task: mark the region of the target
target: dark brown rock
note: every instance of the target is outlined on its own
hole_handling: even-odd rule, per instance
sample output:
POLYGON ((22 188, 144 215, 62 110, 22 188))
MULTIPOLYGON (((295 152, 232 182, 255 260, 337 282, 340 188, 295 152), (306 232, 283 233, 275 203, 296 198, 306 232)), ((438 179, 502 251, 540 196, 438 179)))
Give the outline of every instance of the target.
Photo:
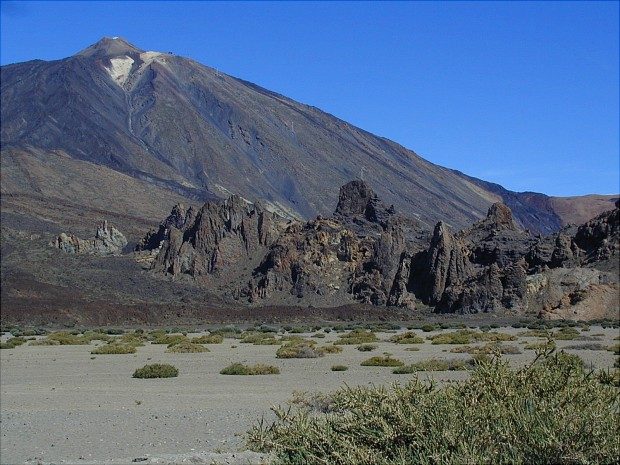
POLYGON ((195 277, 209 275, 236 264, 268 247, 278 236, 278 226, 275 214, 263 209, 259 203, 251 205, 236 196, 232 196, 223 203, 206 203, 195 215, 191 210, 186 213, 184 221, 180 221, 182 210, 178 210, 178 215, 173 211, 174 220, 163 226, 168 232, 168 239, 164 241, 153 265, 154 269, 173 274, 188 274, 195 277), (180 224, 181 230, 174 226, 180 224))

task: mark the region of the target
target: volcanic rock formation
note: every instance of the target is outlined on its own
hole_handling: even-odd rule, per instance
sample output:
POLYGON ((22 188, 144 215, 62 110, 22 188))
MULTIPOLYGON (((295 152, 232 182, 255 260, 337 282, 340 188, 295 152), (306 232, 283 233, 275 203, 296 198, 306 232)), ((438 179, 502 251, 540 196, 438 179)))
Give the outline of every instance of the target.
POLYGON ((368 184, 358 180, 341 187, 338 203, 332 218, 319 217, 309 222, 286 222, 262 209, 259 203, 251 206, 234 196, 222 204, 207 203, 195 216, 177 206, 160 228, 142 241, 159 250, 152 268, 174 275, 185 274, 196 276, 229 272, 241 261, 257 263, 244 283, 239 281, 231 296, 254 303, 275 303, 295 299, 300 304, 324 305, 357 302, 405 307, 413 311, 419 301, 443 313, 469 313, 505 311, 554 315, 564 314, 579 302, 587 300, 591 292, 612 296, 617 294, 617 271, 618 243, 618 209, 603 214, 577 229, 566 228, 554 236, 535 236, 517 226, 508 207, 498 202, 491 206, 485 219, 454 234, 444 222, 438 222, 431 234, 414 221, 397 213, 394 208, 383 205, 368 184))
POLYGON ((171 214, 162 224, 157 233, 150 232, 141 242, 139 248, 147 250, 156 248, 160 249, 153 264, 153 269, 174 275, 179 274, 186 274, 197 277, 216 273, 223 269, 234 267, 242 260, 261 250, 265 250, 277 237, 279 227, 276 215, 264 209, 260 203, 250 204, 234 195, 222 203, 209 202, 196 212, 190 208, 186 213, 181 206, 175 206, 171 214))
POLYGON ((97 228, 94 239, 86 240, 71 234, 62 233, 54 240, 53 245, 57 248, 67 253, 75 254, 112 255, 121 253, 123 249, 127 244, 127 240, 121 232, 113 226, 108 226, 107 221, 103 221, 97 228))

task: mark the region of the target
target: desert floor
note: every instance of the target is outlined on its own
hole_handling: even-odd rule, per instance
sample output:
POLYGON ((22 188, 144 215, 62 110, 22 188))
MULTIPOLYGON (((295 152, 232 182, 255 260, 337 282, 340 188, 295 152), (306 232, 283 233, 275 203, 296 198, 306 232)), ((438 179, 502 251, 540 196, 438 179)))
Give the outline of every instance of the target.
MULTIPOLYGON (((238 453, 244 448, 244 433, 263 416, 272 419, 271 405, 285 405, 296 391, 329 392, 346 384, 350 386, 405 382, 416 375, 394 375, 391 368, 359 366, 361 361, 387 351, 407 364, 430 358, 471 358, 466 354, 449 354, 450 345, 417 344, 419 351, 406 351, 407 346, 386 341, 395 333, 376 333, 382 341, 374 352, 359 352, 355 346, 342 346, 344 352, 311 359, 276 359, 275 352, 279 346, 243 344, 233 339, 225 339, 223 343, 207 345, 211 352, 192 354, 165 354, 166 345, 148 344, 129 355, 90 355, 93 346, 24 346, 0 351, 0 463, 5 464, 30 463, 129 463, 133 460, 148 463, 257 463, 268 459, 249 452, 238 453), (282 374, 263 376, 227 376, 219 374, 220 370, 233 362, 270 364, 280 368, 282 374), (171 363, 179 369, 179 377, 166 379, 133 379, 133 371, 148 363, 171 363), (348 365, 348 372, 331 372, 331 366, 337 364, 348 365)), ((595 368, 611 368, 616 357, 611 351, 571 350, 595 368)), ((594 327, 582 334, 607 347, 617 343, 618 329, 594 327)), ((534 351, 522 349, 525 342, 534 342, 542 339, 520 337, 518 341, 505 343, 521 347, 522 354, 504 356, 511 364, 524 364, 533 359, 534 351)), ((432 378, 442 381, 461 379, 468 376, 467 372, 418 373, 421 379, 432 378)), ((320 345, 337 340, 338 334, 332 332, 317 341, 320 345)), ((522 333, 523 329, 500 328, 493 330, 515 334, 522 333)), ((558 341, 559 348, 586 341, 558 341)), ((414 331, 423 337, 436 334, 414 331)))

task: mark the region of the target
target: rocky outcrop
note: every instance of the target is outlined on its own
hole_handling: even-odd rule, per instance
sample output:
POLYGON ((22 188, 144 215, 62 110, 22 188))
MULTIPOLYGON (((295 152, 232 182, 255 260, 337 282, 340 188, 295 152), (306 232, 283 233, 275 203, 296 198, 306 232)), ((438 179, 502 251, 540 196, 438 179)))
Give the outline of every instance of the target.
POLYGON ((72 234, 61 233, 53 242, 54 247, 71 254, 88 254, 104 256, 105 255, 113 255, 120 254, 127 244, 127 240, 121 232, 113 226, 109 226, 106 220, 97 227, 94 239, 82 239, 72 234))
POLYGON ((191 207, 186 210, 182 204, 178 204, 173 207, 170 215, 160 224, 158 229, 149 231, 135 247, 135 251, 155 250, 160 248, 164 241, 168 240, 169 238, 171 227, 181 231, 185 225, 194 221, 196 214, 195 208, 191 207))
POLYGON ((435 227, 429 250, 416 258, 414 265, 414 270, 416 294, 429 305, 436 305, 441 301, 447 288, 459 286, 469 277, 472 271, 468 257, 469 253, 464 242, 457 239, 443 222, 439 222, 435 227))
POLYGON ((577 267, 575 268, 558 268, 526 277, 526 295, 527 307, 530 311, 544 318, 588 319, 603 318, 620 314, 617 277, 609 273, 590 268, 577 267))
POLYGON ((328 219, 318 219, 307 223, 295 223, 289 226, 272 246, 254 272, 245 295, 252 301, 268 298, 280 294, 288 294, 311 301, 316 296, 333 296, 347 292, 348 282, 355 270, 360 268, 365 259, 372 254, 372 244, 368 241, 362 240, 345 227, 336 221, 328 219))
POLYGON ((351 218, 352 219, 363 219, 372 223, 376 223, 385 226, 389 217, 396 212, 393 206, 387 207, 382 204, 375 193, 368 184, 361 180, 355 180, 346 184, 340 188, 338 202, 334 214, 334 218, 341 219, 351 218))
POLYGON ((609 307, 610 297, 618 288, 618 209, 608 212, 579 227, 567 227, 554 236, 536 236, 517 226, 508 207, 500 203, 490 206, 487 217, 456 233, 440 221, 431 233, 382 204, 369 186, 361 181, 354 181, 341 188, 338 205, 332 218, 317 217, 314 221, 285 223, 256 203, 252 205, 235 196, 222 203, 207 203, 198 211, 177 206, 162 224, 142 241, 141 249, 158 251, 152 268, 174 275, 221 276, 218 286, 226 287, 228 295, 238 300, 259 303, 325 306, 357 302, 404 307, 415 312, 418 301, 440 313, 473 313, 506 311, 555 317, 568 314, 584 302, 604 302, 609 307), (240 267, 247 271, 234 274, 240 267))
MULTIPOLYGON (((176 207, 169 217, 170 221, 162 223, 159 231, 167 231, 163 242, 152 266, 153 269, 174 275, 185 274, 196 277, 209 275, 234 266, 251 256, 265 250, 277 238, 279 225, 276 215, 264 209, 260 203, 250 204, 234 195, 221 203, 208 202, 200 210, 194 213, 191 208, 183 215, 182 209, 176 207)), ((146 238, 143 242, 157 242, 146 238)))
POLYGON ((531 236, 517 227, 508 208, 500 204, 494 204, 489 210, 487 217, 470 228, 454 234, 445 223, 439 222, 435 227, 428 249, 404 260, 409 262, 400 266, 398 280, 392 290, 390 302, 396 303, 410 300, 411 293, 440 312, 452 312, 471 313, 496 311, 502 308, 518 307, 523 294, 526 263, 524 259, 533 240, 531 236), (402 275, 408 268, 409 278, 402 275))
POLYGON ((583 251, 583 264, 591 264, 598 262, 613 260, 617 262, 620 256, 620 201, 617 201, 614 210, 602 214, 591 220, 579 227, 573 241, 576 246, 583 251))
POLYGON ((369 186, 362 181, 352 181, 341 188, 339 201, 332 219, 319 218, 304 224, 297 223, 289 227, 271 247, 268 253, 254 272, 246 293, 251 301, 273 297, 279 294, 291 294, 310 302, 327 301, 328 296, 378 305, 387 304, 402 254, 407 246, 401 218, 392 208, 383 205, 369 186))

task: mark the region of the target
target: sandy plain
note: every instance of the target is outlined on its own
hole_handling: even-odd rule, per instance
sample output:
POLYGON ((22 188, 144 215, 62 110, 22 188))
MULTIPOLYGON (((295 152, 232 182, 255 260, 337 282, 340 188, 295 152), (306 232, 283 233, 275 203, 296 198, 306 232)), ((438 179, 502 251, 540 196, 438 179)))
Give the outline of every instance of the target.
MULTIPOLYGON (((408 346, 386 341, 395 333, 376 333, 381 340, 374 352, 361 352, 353 345, 343 345, 343 353, 308 359, 277 359, 275 353, 279 346, 244 344, 234 339, 225 339, 223 343, 208 345, 210 353, 178 354, 165 353, 166 345, 148 344, 129 355, 90 355, 95 343, 88 346, 25 346, 0 351, 0 464, 48 464, 201 463, 266 463, 269 457, 244 451, 244 433, 262 417, 272 418, 271 406, 287 404, 295 392, 330 392, 344 385, 376 385, 404 382, 416 375, 393 375, 391 368, 359 366, 361 362, 371 356, 388 352, 407 364, 431 358, 471 358, 468 354, 449 353, 450 345, 417 344, 418 351, 407 351, 408 346), (227 376, 219 374, 220 370, 233 362, 270 364, 280 368, 282 374, 265 376, 227 376), (166 379, 133 379, 133 371, 148 363, 171 363, 179 369, 179 377, 166 379), (348 372, 331 372, 331 366, 337 364, 348 365, 348 372)), ((569 350, 583 358, 587 366, 606 368, 612 367, 616 357, 611 351, 569 350)), ((594 327, 582 334, 605 346, 617 343, 618 329, 594 327)), ((533 360, 533 350, 523 350, 524 343, 542 340, 522 336, 518 341, 506 343, 522 348, 521 354, 503 356, 512 364, 521 365, 533 360)), ((442 382, 468 377, 468 372, 424 372, 417 375, 422 379, 432 378, 442 382)), ((333 332, 316 341, 321 345, 335 341, 339 335, 333 332)), ((559 349, 586 341, 558 341, 559 349)), ((517 335, 523 329, 499 328, 494 330, 517 335)), ((435 334, 414 331, 423 337, 435 334)))

